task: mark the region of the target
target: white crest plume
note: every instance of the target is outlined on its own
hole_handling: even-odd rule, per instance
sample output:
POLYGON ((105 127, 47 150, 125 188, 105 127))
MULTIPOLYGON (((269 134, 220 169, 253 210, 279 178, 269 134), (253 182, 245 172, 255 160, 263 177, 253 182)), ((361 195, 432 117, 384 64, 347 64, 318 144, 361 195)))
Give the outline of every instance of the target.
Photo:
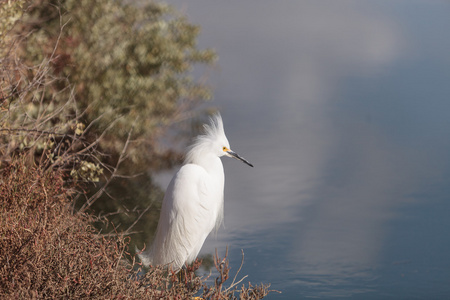
POLYGON ((225 135, 222 118, 219 112, 210 117, 210 124, 203 124, 204 134, 197 136, 194 142, 188 149, 186 154, 185 163, 197 163, 205 154, 205 152, 210 150, 210 145, 215 142, 216 142, 218 137, 225 140, 228 145, 228 142, 225 135))

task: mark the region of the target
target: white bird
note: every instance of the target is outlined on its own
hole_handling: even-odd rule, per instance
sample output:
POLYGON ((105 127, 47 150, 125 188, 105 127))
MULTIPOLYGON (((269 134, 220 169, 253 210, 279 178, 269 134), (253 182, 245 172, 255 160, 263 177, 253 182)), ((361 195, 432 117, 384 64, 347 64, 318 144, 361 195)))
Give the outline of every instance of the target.
POLYGON ((204 125, 205 133, 197 137, 195 141, 186 154, 185 163, 174 176, 167 188, 163 202, 156 234, 151 248, 139 255, 144 265, 170 265, 174 270, 178 270, 186 263, 190 263, 195 260, 206 238, 213 229, 219 227, 223 219, 224 191, 224 171, 220 157, 227 156, 235 158, 253 167, 249 162, 230 149, 230 146, 224 131, 222 119, 219 113, 210 119, 210 125, 204 125))

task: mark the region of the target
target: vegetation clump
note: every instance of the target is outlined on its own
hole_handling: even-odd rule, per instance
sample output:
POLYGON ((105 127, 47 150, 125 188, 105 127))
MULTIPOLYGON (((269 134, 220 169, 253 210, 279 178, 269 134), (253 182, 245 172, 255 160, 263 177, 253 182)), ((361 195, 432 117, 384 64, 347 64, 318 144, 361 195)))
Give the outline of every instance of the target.
POLYGON ((207 285, 207 278, 201 277, 195 274, 201 264, 200 260, 182 270, 180 274, 168 272, 163 267, 151 267, 145 274, 129 250, 129 237, 119 234, 112 236, 102 236, 91 224, 99 219, 87 214, 73 214, 71 203, 71 192, 64 187, 64 180, 61 173, 43 169, 38 166, 28 166, 26 156, 17 156, 2 170, 0 190, 0 299, 76 299, 81 298, 100 299, 189 299, 198 295, 205 299, 261 299, 269 293, 268 286, 242 285, 239 291, 238 286, 241 281, 235 282, 236 276, 229 288, 223 287, 230 271, 227 260, 216 257, 215 262, 219 275, 212 285, 207 285))
POLYGON ((144 271, 135 259, 132 227, 143 220, 149 229, 156 225, 158 213, 157 199, 162 199, 162 192, 152 183, 151 172, 169 167, 181 160, 180 154, 171 147, 166 147, 162 137, 171 127, 174 132, 183 132, 183 127, 172 126, 192 117, 196 105, 210 96, 209 88, 191 77, 190 72, 194 64, 211 64, 216 56, 211 50, 198 50, 195 43, 199 28, 190 24, 167 5, 155 2, 50 0, 0 1, 0 299, 55 298, 188 299, 199 295, 205 299, 260 299, 268 293, 268 286, 243 286, 239 291, 235 279, 226 289, 224 283, 228 278, 229 268, 225 259, 216 258, 217 279, 208 287, 207 279, 194 273, 202 265, 199 261, 183 270, 181 276, 156 266, 144 271), (142 188, 127 204, 123 199, 138 185, 142 188), (138 181, 130 181, 130 175, 145 173, 138 181), (124 228, 119 228, 122 223, 129 224, 124 228))

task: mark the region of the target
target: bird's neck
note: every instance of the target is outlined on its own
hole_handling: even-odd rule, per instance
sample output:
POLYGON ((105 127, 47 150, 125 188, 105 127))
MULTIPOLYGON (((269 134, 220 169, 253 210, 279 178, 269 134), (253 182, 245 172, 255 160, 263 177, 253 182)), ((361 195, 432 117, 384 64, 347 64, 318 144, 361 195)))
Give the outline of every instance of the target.
POLYGON ((198 161, 194 162, 204 168, 209 174, 211 176, 223 182, 224 174, 223 166, 221 161, 220 158, 214 155, 210 154, 207 154, 202 157, 198 161))
POLYGON ((200 166, 205 169, 205 170, 211 177, 215 181, 221 184, 223 190, 224 179, 224 175, 223 166, 220 158, 209 151, 209 148, 205 148, 204 146, 200 144, 192 148, 187 154, 185 162, 195 164, 200 166))
POLYGON ((209 175, 210 179, 209 184, 211 185, 209 190, 212 194, 210 199, 216 199, 214 212, 215 214, 215 223, 216 233, 218 228, 219 228, 223 221, 224 191, 224 183, 225 179, 224 175, 224 171, 221 159, 214 155, 207 155, 200 161, 199 165, 204 168, 209 175))

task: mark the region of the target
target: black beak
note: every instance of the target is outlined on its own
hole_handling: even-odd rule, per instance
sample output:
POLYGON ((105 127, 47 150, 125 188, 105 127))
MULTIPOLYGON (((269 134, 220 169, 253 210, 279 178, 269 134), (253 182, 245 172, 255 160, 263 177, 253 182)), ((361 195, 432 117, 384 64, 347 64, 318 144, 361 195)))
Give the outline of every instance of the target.
POLYGON ((229 150, 225 152, 230 155, 230 156, 243 162, 251 167, 253 167, 253 165, 245 159, 242 157, 238 155, 238 154, 231 150, 229 150))

